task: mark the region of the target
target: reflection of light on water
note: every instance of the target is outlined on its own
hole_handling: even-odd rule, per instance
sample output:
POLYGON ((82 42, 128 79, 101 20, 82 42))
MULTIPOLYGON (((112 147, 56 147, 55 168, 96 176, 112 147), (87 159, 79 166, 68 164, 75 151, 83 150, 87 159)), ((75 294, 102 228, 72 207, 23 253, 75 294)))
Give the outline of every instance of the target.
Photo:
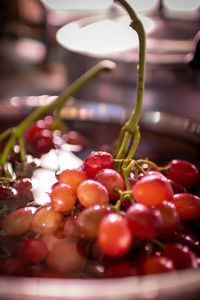
MULTIPOLYGON (((138 37, 136 33, 129 27, 130 21, 129 17, 125 16, 111 20, 102 20, 92 24, 80 28, 77 22, 74 22, 65 26, 58 31, 57 35, 57 39, 60 44, 64 47, 71 50, 85 52, 93 54, 97 54, 101 55, 116 52, 118 52, 138 47, 138 37)), ((155 25, 153 21, 150 18, 142 16, 141 19, 143 23, 146 33, 150 33, 154 29, 155 25)))
POLYGON ((42 204, 43 205, 49 202, 50 200, 48 193, 52 190, 51 189, 52 185, 56 183, 57 181, 55 174, 57 170, 61 171, 65 169, 69 169, 78 168, 82 164, 82 160, 80 159, 75 155, 71 152, 67 151, 62 151, 56 152, 56 150, 51 150, 48 154, 44 155, 41 160, 41 168, 35 170, 32 179, 33 190, 32 190, 34 198, 34 199, 38 204, 42 204))

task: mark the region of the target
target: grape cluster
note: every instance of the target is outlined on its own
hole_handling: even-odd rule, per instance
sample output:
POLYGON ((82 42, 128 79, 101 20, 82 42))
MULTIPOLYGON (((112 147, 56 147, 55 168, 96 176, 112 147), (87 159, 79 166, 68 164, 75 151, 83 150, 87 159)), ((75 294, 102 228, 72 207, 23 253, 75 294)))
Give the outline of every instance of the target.
MULTIPOLYGON (((133 168, 128 175, 128 182, 124 174, 116 171, 114 158, 109 152, 97 151, 88 155, 80 168, 63 170, 60 174, 56 174, 57 180, 49 194, 49 204, 37 207, 34 203, 16 209, 9 213, 5 214, 1 223, 0 274, 4 275, 71 278, 105 278, 142 275, 172 271, 190 268, 199 268, 200 250, 198 231, 195 226, 199 225, 200 213, 200 199, 194 191, 199 182, 199 171, 192 163, 182 160, 173 160, 166 165, 162 172, 154 169, 143 168, 143 173, 133 168)), ((25 194, 31 184, 26 180, 22 178, 17 191, 25 194)), ((4 199, 12 197, 12 190, 5 192, 1 188, 4 199)))
POLYGON ((66 133, 64 129, 62 124, 56 125, 52 116, 48 115, 43 119, 41 119, 31 124, 24 133, 24 137, 26 149, 27 153, 39 158, 44 154, 48 153, 52 148, 56 148, 60 147, 64 143, 75 145, 79 145, 82 149, 86 147, 87 143, 86 139, 79 133, 76 131, 69 131, 66 133))

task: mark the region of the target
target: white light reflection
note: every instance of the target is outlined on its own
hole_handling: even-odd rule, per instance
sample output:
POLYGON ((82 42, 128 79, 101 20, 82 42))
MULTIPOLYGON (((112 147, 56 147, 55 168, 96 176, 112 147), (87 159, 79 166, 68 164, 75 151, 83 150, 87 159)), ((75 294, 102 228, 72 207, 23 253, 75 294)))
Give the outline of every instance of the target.
POLYGON ((46 49, 44 44, 38 41, 29 39, 27 38, 20 38, 16 43, 15 47, 15 51, 18 56, 22 58, 26 61, 31 61, 29 62, 36 63, 41 62, 44 58, 46 54, 46 49))
POLYGON ((158 123, 159 123, 161 116, 160 111, 159 113, 158 111, 154 113, 153 118, 153 123, 157 124, 158 123))
MULTIPOLYGON (((64 47, 64 48, 83 53, 87 53, 93 55, 104 55, 123 51, 138 47, 138 37, 135 31, 134 31, 129 27, 130 21, 129 16, 121 17, 112 20, 107 19, 93 23, 81 28, 77 22, 75 22, 66 25, 60 29, 57 33, 57 39, 58 43, 64 47)), ((151 32, 155 27, 155 23, 148 17, 140 16, 147 34, 151 32)))
POLYGON ((167 8, 173 11, 186 12, 191 12, 197 10, 200 6, 200 1, 198 0, 184 0, 186 1, 180 0, 164 0, 164 3, 167 8))
POLYGON ((149 11, 153 9, 157 6, 158 2, 158 0, 150 0, 146 1, 136 0, 130 0, 128 1, 131 6, 137 11, 149 11))
POLYGON ((48 194, 51 190, 52 185, 56 182, 55 172, 49 170, 41 169, 37 169, 34 173, 32 180, 33 189, 32 190, 33 195, 35 202, 39 204, 44 205, 50 202, 50 198, 48 194))
POLYGON ((105 9, 109 7, 113 2, 112 0, 96 0, 98 1, 92 0, 63 0, 42 0, 42 2, 50 8, 56 10, 62 9, 77 10, 92 10, 105 9))
POLYGON ((61 171, 68 168, 69 169, 77 168, 81 166, 82 162, 83 161, 71 152, 69 151, 60 151, 52 150, 47 154, 42 156, 41 161, 41 168, 35 170, 32 179, 33 191, 32 189, 34 199, 38 204, 42 204, 42 205, 46 204, 50 202, 50 199, 48 193, 51 191, 52 185, 56 183, 57 181, 55 174, 57 170, 61 171))

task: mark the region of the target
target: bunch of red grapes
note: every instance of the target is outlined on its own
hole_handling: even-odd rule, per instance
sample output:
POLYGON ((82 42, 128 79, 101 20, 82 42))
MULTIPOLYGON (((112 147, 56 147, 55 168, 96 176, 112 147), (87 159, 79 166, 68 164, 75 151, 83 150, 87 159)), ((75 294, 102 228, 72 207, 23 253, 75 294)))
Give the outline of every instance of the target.
POLYGON ((76 131, 69 131, 63 134, 59 127, 57 128, 54 127, 54 118, 48 115, 45 118, 34 123, 26 130, 24 138, 25 138, 25 142, 27 153, 39 158, 44 154, 48 153, 52 148, 56 148, 61 146, 62 142, 66 142, 69 144, 79 145, 85 147, 87 143, 84 137, 76 131))
MULTIPOLYGON (((0 274, 3 275, 69 278, 104 278, 143 275, 173 271, 189 268, 198 268, 200 261, 200 248, 198 235, 200 214, 200 199, 194 192, 199 183, 199 173, 197 167, 192 163, 182 160, 171 160, 163 173, 153 170, 138 174, 134 178, 134 169, 128 178, 131 190, 127 190, 124 176, 115 170, 115 161, 111 153, 100 151, 90 153, 84 161, 82 167, 74 169, 67 169, 56 175, 57 181, 49 195, 49 204, 44 206, 27 205, 13 210, 7 214, 1 213, 1 223, 0 274)), ((26 178, 21 178, 12 188, 0 187, 2 198, 9 200, 13 198, 14 190, 28 200, 28 195, 31 191, 31 181, 26 178)), ((50 144, 48 134, 41 144, 50 144)), ((31 127, 39 138, 41 138, 41 132, 31 127)), ((32 143, 38 145, 33 138, 32 143)))

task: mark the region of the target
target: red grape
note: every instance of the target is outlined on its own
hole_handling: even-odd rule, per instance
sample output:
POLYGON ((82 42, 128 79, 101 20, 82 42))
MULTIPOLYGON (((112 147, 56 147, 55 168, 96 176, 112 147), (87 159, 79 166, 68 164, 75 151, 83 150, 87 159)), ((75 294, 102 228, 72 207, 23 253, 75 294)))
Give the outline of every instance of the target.
POLYGON ((84 166, 89 178, 94 178, 95 175, 99 170, 107 168, 112 169, 114 169, 114 163, 113 156, 109 153, 102 151, 96 151, 98 152, 93 152, 88 156, 86 158, 84 162, 84 166))
POLYGON ((62 216, 59 212, 54 211, 51 207, 45 207, 43 208, 42 208, 33 216, 31 224, 32 229, 34 232, 42 234, 47 233, 53 233, 59 227, 63 217, 62 216))
POLYGON ((84 147, 87 145, 87 141, 79 132, 75 131, 70 131, 64 136, 64 140, 69 144, 74 145, 78 145, 84 147))
POLYGON ((80 184, 77 190, 77 196, 81 204, 85 207, 94 206, 92 205, 99 204, 103 204, 109 201, 109 197, 107 189, 100 183, 94 180, 90 179, 89 179, 87 180, 86 180, 80 184))
POLYGON ((28 152, 33 155, 37 157, 39 157, 43 154, 49 152, 53 145, 52 129, 50 125, 43 120, 40 120, 35 123, 34 123, 29 127, 25 133, 25 139, 28 152))
POLYGON ((143 261, 142 265, 141 266, 141 272, 143 275, 152 274, 162 273, 172 271, 174 270, 173 263, 171 260, 166 258, 167 257, 159 256, 150 256, 150 257, 143 261))
POLYGON ((17 190, 14 188, 10 186, 5 186, 1 184, 0 185, 0 201, 3 200, 10 200, 14 198, 17 194, 17 190))
POLYGON ((33 217, 34 217, 33 213, 34 213, 33 209, 30 207, 26 207, 24 208, 20 208, 15 210, 5 217, 2 223, 2 228, 7 234, 12 235, 20 235, 25 233, 30 230, 33 217))
POLYGON ((74 205, 76 201, 76 195, 74 190, 71 186, 61 183, 63 184, 58 184, 54 186, 51 193, 50 192, 51 201, 51 205, 54 210, 60 212, 65 212, 73 208, 74 205))
POLYGON ((99 205, 94 205, 96 206, 92 206, 85 209, 78 215, 77 220, 77 225, 80 232, 84 237, 89 238, 93 238, 97 236, 99 225, 103 217, 110 213, 111 213, 111 209, 107 207, 99 205))
POLYGON ((143 239, 153 239, 158 236, 162 227, 162 219, 160 213, 157 209, 152 208, 140 203, 136 203, 136 204, 130 206, 127 211, 126 214, 126 219, 129 227, 133 235, 143 239))
POLYGON ((66 275, 75 271, 79 269, 81 266, 84 260, 79 254, 77 250, 77 244, 73 242, 69 241, 63 241, 55 245, 48 255, 46 261, 51 270, 60 274, 66 274, 66 275))
POLYGON ((188 193, 182 193, 180 194, 176 194, 172 197, 172 201, 174 204, 181 218, 182 219, 186 220, 195 219, 200 217, 200 199, 198 196, 188 193))
POLYGON ((75 169, 71 170, 69 169, 65 169, 67 170, 63 170, 59 175, 59 183, 63 183, 68 185, 72 187, 76 192, 78 187, 85 179, 86 181, 88 178, 86 174, 83 170, 79 169, 75 169))
POLYGON ((139 202, 150 206, 154 206, 158 205, 164 201, 165 200, 169 200, 171 199, 173 195, 173 191, 168 179, 163 176, 153 175, 147 175, 149 176, 145 176, 136 182, 132 189, 133 197, 136 202, 139 202))
POLYGON ((179 183, 176 182, 170 179, 168 179, 170 184, 171 184, 174 194, 181 193, 186 193, 187 191, 185 187, 179 183))
POLYGON ((164 256, 173 261, 173 266, 174 264, 175 269, 180 269, 193 268, 197 268, 198 266, 197 259, 194 253, 186 246, 179 243, 171 243, 173 244, 169 244, 164 248, 163 253, 164 256))
POLYGON ((0 272, 1 275, 18 276, 24 276, 28 275, 28 271, 29 269, 27 264, 21 258, 17 257, 8 257, 1 261, 0 272))
POLYGON ((16 188, 18 193, 18 197, 21 197, 29 199, 33 197, 32 194, 32 183, 30 178, 20 178, 16 184, 15 183, 15 188, 16 188))
POLYGON ((138 179, 139 180, 147 176, 154 175, 155 175, 161 178, 165 177, 163 174, 158 171, 152 170, 150 171, 149 171, 143 174, 144 173, 139 173, 137 180, 138 179))
POLYGON ((20 253, 23 259, 28 262, 34 263, 42 261, 46 256, 47 254, 47 248, 45 244, 42 240, 38 239, 28 239, 23 242, 21 246, 20 253))
POLYGON ((119 173, 112 169, 103 169, 99 171, 98 171, 95 176, 94 179, 96 180, 105 186, 108 191, 110 199, 112 200, 117 199, 115 200, 119 199, 119 193, 113 189, 117 187, 118 189, 123 191, 125 188, 125 183, 124 179, 119 173))
POLYGON ((101 222, 99 227, 98 236, 98 242, 101 248, 105 254, 112 257, 116 257, 121 256, 128 252, 132 244, 132 240, 133 240, 131 232, 124 217, 120 215, 115 213, 111 213, 104 217, 101 222))
POLYGON ((80 238, 80 233, 78 229, 77 222, 77 217, 75 216, 68 216, 70 217, 66 217, 64 220, 61 228, 64 236, 65 237, 70 240, 73 241, 78 241, 80 238))
POLYGON ((41 238, 41 239, 45 244, 49 252, 50 251, 54 248, 54 246, 57 244, 64 240, 64 239, 57 238, 54 234, 55 233, 44 233, 41 238))
POLYGON ((111 264, 105 267, 104 273, 103 274, 103 278, 116 278, 121 277, 134 276, 138 275, 138 271, 136 267, 137 266, 135 266, 129 262, 123 261, 125 262, 120 262, 111 264))
POLYGON ((183 160, 173 160, 169 162, 167 166, 169 169, 170 170, 166 172, 166 176, 171 179, 180 184, 181 184, 187 188, 197 185, 199 178, 199 174, 198 170, 195 165, 187 161, 183 160))
POLYGON ((176 209, 175 205, 171 202, 167 201, 163 201, 158 207, 157 205, 157 208, 161 215, 163 222, 161 233, 166 234, 170 234, 174 232, 174 231, 178 226, 180 222, 180 218, 179 214, 176 209))
POLYGON ((44 121, 40 122, 42 121, 34 123, 26 130, 25 134, 25 138, 26 142, 31 142, 36 136, 40 136, 40 135, 42 131, 42 129, 43 131, 45 127, 45 123, 44 121))
MULTIPOLYGON (((37 156, 39 155, 39 156, 41 155, 49 152, 53 146, 53 141, 51 136, 50 135, 44 135, 45 134, 43 131, 42 136, 41 136, 36 139, 36 137, 31 143, 34 150, 31 154, 33 154, 37 156)), ((47 131, 45 131, 46 132, 47 134, 47 131)))

